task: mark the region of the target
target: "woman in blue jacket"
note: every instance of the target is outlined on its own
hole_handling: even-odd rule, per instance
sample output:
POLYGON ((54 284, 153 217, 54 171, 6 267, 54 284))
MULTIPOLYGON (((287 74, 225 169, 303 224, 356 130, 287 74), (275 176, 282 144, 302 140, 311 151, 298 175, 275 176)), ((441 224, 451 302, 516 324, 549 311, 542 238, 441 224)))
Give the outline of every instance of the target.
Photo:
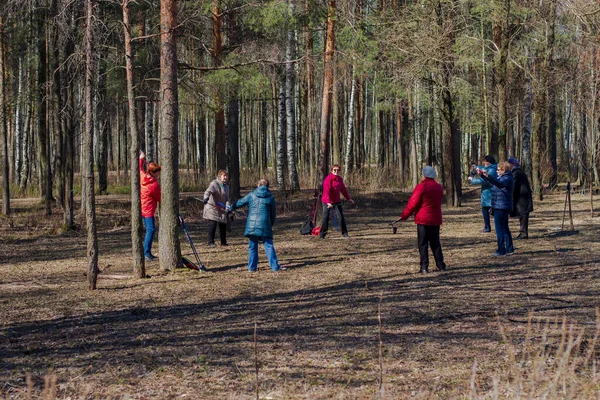
MULTIPOLYGON (((484 233, 491 232, 490 214, 492 195, 492 185, 480 177, 469 176, 468 181, 473 185, 481 185, 481 201, 482 213, 484 221, 484 227, 481 232, 484 233)), ((487 171, 488 175, 496 178, 497 176, 496 172, 497 166, 496 162, 493 156, 487 154, 484 158, 483 166, 477 168, 487 171)))
POLYGON ((249 238, 248 257, 248 268, 250 272, 256 272, 258 264, 258 241, 262 240, 269 263, 272 271, 277 271, 286 269, 279 265, 276 253, 273 244, 273 237, 272 226, 274 225, 276 217, 276 205, 275 200, 271 193, 268 189, 269 183, 268 179, 262 178, 258 182, 256 189, 229 207, 231 211, 248 205, 248 213, 245 232, 244 235, 249 238))
POLYGON ((485 169, 476 169, 484 180, 492 185, 492 197, 491 204, 493 212, 498 246, 494 256, 504 256, 513 254, 514 250, 512 237, 509 226, 509 217, 513 207, 513 192, 514 182, 511 170, 511 165, 507 162, 503 162, 498 164, 497 170, 498 178, 493 177, 485 169))

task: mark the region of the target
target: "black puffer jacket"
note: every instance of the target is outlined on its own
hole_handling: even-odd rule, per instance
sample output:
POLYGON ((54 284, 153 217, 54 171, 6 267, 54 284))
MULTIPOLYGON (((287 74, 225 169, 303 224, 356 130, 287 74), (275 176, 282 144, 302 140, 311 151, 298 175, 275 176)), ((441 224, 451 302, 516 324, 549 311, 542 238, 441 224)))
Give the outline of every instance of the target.
POLYGON ((274 225, 276 217, 276 205, 275 200, 271 193, 266 186, 261 186, 256 189, 232 205, 230 209, 234 210, 248 205, 248 216, 244 235, 248 237, 253 236, 271 238, 273 237, 272 226, 274 225))
POLYGON ((533 211, 533 204, 531 187, 526 174, 521 168, 516 167, 512 169, 514 181, 513 198, 513 210, 510 216, 520 216, 533 211))

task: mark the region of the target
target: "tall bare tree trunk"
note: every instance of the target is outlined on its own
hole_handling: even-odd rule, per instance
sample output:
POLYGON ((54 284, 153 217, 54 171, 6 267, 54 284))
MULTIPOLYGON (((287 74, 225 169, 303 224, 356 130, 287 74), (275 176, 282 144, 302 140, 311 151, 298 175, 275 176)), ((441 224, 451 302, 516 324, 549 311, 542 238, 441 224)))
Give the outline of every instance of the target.
POLYGON ((497 77, 498 115, 498 133, 497 138, 499 159, 503 160, 507 158, 507 138, 509 130, 507 97, 508 65, 508 55, 510 39, 510 20, 511 0, 496 0, 494 31, 494 41, 499 52, 496 58, 496 64, 495 68, 497 77))
POLYGON ((328 5, 327 24, 327 33, 324 58, 324 69, 323 88, 320 131, 320 142, 319 163, 321 175, 321 181, 326 177, 329 171, 329 139, 331 127, 331 121, 330 117, 333 92, 335 44, 335 26, 336 4, 336 0, 330 0, 328 5))
POLYGON ((96 289, 98 270, 98 247, 95 208, 94 177, 93 148, 93 96, 95 65, 95 59, 93 42, 94 32, 94 26, 96 19, 96 9, 95 0, 86 0, 85 4, 86 10, 85 53, 86 58, 85 73, 85 81, 84 85, 85 89, 84 99, 85 109, 85 128, 83 137, 84 143, 83 147, 84 153, 84 164, 82 168, 85 172, 85 179, 86 189, 85 193, 87 236, 87 259, 88 263, 87 276, 89 289, 94 290, 96 289))
POLYGON ((160 218, 159 242, 160 250, 160 265, 163 270, 170 270, 181 265, 180 243, 178 237, 179 193, 179 181, 178 177, 179 167, 178 157, 179 145, 178 131, 179 113, 177 75, 177 59, 175 29, 177 25, 176 17, 177 13, 177 0, 161 0, 161 33, 160 84, 161 120, 160 157, 162 166, 161 181, 162 192, 160 218))
POLYGON ((277 164, 276 175, 279 189, 285 189, 285 176, 284 171, 286 160, 285 161, 286 155, 286 111, 285 88, 285 79, 280 79, 279 86, 279 98, 277 140, 277 164))
POLYGON ((141 206, 140 191, 140 174, 138 168, 138 163, 134 162, 138 157, 140 150, 135 105, 133 58, 133 53, 131 33, 131 27, 129 17, 129 7, 131 0, 124 0, 122 4, 126 69, 127 90, 129 113, 129 130, 131 137, 130 147, 131 167, 131 231, 133 266, 133 273, 136 278, 145 278, 145 263, 142 236, 141 206))
POLYGON ((2 212, 5 216, 10 214, 10 200, 9 159, 8 132, 6 118, 5 84, 5 76, 4 45, 4 23, 1 15, 0 18, 0 137, 2 137, 3 145, 4 166, 3 169, 3 203, 2 212))
POLYGON ((45 9, 40 7, 38 11, 37 40, 38 53, 37 80, 37 97, 36 101, 38 106, 37 115, 38 152, 39 180, 40 193, 46 205, 46 215, 51 215, 52 189, 52 184, 49 151, 50 147, 49 134, 49 128, 47 118, 47 57, 46 34, 46 26, 47 14, 45 9))
MULTIPOLYGON (((97 139, 98 138, 97 148, 98 190, 99 194, 107 194, 108 184, 108 120, 108 110, 106 72, 106 57, 107 53, 106 48, 101 50, 101 59, 99 65, 97 100, 97 113, 96 120, 98 123, 97 139)), ((137 163, 133 162, 130 164, 134 165, 137 163)))
MULTIPOLYGON (((286 50, 285 81, 286 103, 287 135, 287 150, 288 172, 290 184, 290 190, 293 191, 300 189, 299 181, 296 162, 296 131, 295 100, 295 65, 292 61, 295 56, 295 31, 289 28, 287 33, 286 50)), ((294 11, 293 0, 288 0, 289 12, 293 17, 294 11)))
POLYGON ((230 194, 232 202, 240 198, 240 167, 239 134, 239 100, 231 100, 228 104, 227 116, 228 122, 228 136, 230 152, 230 166, 229 170, 230 182, 229 180, 230 188, 230 194))
MULTIPOLYGON (((215 140, 216 164, 218 170, 227 168, 226 140, 225 117, 222 99, 218 98, 217 110, 215 114, 215 140)), ((213 13, 212 17, 213 21, 213 52, 214 66, 217 67, 221 65, 222 61, 223 44, 221 28, 222 22, 222 16, 219 5, 219 0, 213 0, 213 13)))
POLYGON ((351 79, 351 86, 350 98, 348 107, 347 128, 347 133, 344 166, 344 176, 347 176, 349 171, 352 170, 352 159, 354 136, 354 118, 355 102, 356 82, 354 78, 353 73, 351 79))

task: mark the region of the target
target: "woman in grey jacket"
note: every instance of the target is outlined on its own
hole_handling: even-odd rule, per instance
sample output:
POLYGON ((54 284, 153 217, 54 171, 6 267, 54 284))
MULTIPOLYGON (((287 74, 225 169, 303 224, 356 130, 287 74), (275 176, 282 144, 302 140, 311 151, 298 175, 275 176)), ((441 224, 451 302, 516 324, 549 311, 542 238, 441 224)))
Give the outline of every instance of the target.
POLYGON ((219 226, 220 237, 221 245, 227 246, 226 231, 227 230, 228 214, 226 207, 229 206, 229 188, 227 184, 228 174, 226 170, 220 170, 216 179, 212 181, 204 193, 203 203, 205 204, 203 211, 203 218, 209 221, 208 238, 208 243, 209 247, 215 247, 214 239, 217 225, 219 226))

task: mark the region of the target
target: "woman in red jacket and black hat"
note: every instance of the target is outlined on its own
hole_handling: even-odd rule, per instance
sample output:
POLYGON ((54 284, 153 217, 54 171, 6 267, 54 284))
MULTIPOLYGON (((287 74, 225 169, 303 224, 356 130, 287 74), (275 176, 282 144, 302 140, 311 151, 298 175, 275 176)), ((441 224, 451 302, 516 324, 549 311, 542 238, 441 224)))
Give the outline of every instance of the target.
POLYGON ((417 224, 418 242, 420 257, 420 273, 427 273, 429 264, 428 251, 428 247, 430 246, 435 259, 437 268, 442 271, 446 270, 439 235, 442 222, 442 214, 441 207, 443 195, 443 187, 435 181, 436 173, 433 167, 427 166, 422 170, 423 180, 415 188, 410 198, 406 207, 403 211, 400 218, 402 220, 406 220, 410 215, 415 214, 415 224, 417 224))
POLYGON ((144 169, 145 154, 141 151, 139 159, 139 164, 141 183, 141 207, 143 220, 146 231, 144 241, 144 256, 147 261, 152 261, 157 258, 151 252, 153 236, 156 230, 154 217, 157 207, 157 203, 161 201, 161 191, 158 183, 158 179, 160 175, 161 167, 157 163, 150 162, 145 172, 144 169))

